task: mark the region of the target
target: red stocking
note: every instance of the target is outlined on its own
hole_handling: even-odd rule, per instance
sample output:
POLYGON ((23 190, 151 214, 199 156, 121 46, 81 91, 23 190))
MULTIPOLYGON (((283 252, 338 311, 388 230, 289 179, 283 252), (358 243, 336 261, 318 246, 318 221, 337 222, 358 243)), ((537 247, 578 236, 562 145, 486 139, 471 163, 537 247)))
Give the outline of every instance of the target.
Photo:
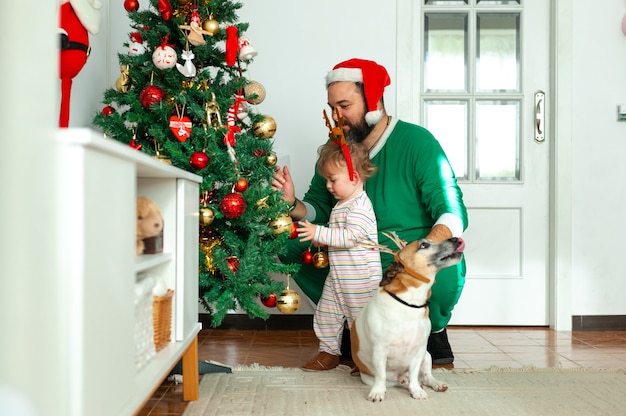
POLYGON ((227 36, 225 48, 225 60, 228 66, 233 66, 235 63, 238 50, 238 43, 237 28, 234 26, 228 26, 226 29, 227 36))

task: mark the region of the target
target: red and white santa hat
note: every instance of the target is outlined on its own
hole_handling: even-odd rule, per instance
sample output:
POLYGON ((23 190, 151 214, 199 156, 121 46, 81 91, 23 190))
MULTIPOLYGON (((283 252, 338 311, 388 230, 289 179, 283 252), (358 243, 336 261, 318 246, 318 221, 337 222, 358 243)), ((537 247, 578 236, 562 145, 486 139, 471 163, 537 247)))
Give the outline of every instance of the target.
POLYGON ((373 61, 355 58, 336 64, 326 77, 326 87, 334 82, 345 81, 360 82, 363 84, 368 111, 365 116, 366 122, 370 125, 374 125, 380 121, 383 115, 382 111, 377 109, 377 104, 383 96, 384 90, 386 86, 390 85, 391 81, 387 71, 384 67, 373 61))

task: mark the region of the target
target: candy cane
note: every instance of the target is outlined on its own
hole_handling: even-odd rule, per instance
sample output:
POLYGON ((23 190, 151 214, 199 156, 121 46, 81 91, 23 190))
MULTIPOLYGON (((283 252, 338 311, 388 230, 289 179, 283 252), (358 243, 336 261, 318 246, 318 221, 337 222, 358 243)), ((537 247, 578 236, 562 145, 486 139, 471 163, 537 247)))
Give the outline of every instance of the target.
POLYGON ((236 94, 234 97, 235 101, 229 108, 227 112, 227 126, 235 126, 236 121, 244 119, 248 114, 245 105, 248 101, 240 94, 236 94))

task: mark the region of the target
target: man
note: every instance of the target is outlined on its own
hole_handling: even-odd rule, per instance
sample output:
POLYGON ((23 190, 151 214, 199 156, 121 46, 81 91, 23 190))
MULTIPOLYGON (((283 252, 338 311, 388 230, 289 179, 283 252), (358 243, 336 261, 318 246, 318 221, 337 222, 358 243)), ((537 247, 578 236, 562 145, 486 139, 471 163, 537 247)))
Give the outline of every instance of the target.
MULTIPOLYGON (((378 172, 366 182, 365 190, 372 201, 378 221, 379 243, 395 249, 394 245, 382 232, 393 232, 408 242, 423 238, 439 241, 453 237, 460 237, 468 224, 467 212, 451 166, 442 148, 429 131, 420 126, 394 119, 386 113, 383 97, 384 89, 391 81, 385 68, 373 61, 354 58, 337 64, 326 76, 328 103, 337 122, 335 112, 344 119, 343 128, 346 139, 364 143, 378 172)), ((451 317, 451 313, 461 294, 465 279, 465 260, 455 266, 441 270, 432 289, 429 311, 433 329, 428 342, 428 350, 432 356, 434 364, 451 364, 454 359, 445 328, 451 317)), ((326 188, 325 180, 316 173, 302 201, 295 198, 295 190, 288 168, 277 167, 272 185, 275 189, 282 190, 284 200, 291 204, 290 216, 296 221, 305 219, 314 223, 326 223, 335 201, 326 188)), ((295 280, 308 297, 317 304, 328 271, 303 265, 295 280)), ((297 262, 308 246, 290 239, 287 253, 282 260, 289 263, 297 262)), ((380 253, 383 270, 393 261, 393 257, 386 253, 380 253)), ((342 355, 347 355, 349 350, 342 347, 342 355)), ((344 347, 349 339, 344 333, 344 347)))

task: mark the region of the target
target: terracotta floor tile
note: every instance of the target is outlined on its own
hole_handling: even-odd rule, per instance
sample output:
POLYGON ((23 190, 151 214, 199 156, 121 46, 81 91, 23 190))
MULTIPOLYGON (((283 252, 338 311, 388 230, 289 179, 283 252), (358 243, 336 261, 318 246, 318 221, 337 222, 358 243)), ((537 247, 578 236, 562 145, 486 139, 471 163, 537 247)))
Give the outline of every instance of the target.
MULTIPOLYGON (((544 327, 535 328, 501 327, 450 327, 448 331, 448 336, 455 355, 455 364, 440 366, 449 369, 485 369, 495 366, 500 367, 521 368, 526 366, 572 368, 588 368, 626 369, 626 331, 553 331, 544 327)), ((312 330, 226 330, 209 328, 201 331, 198 340, 199 348, 198 355, 200 360, 213 360, 229 366, 248 365, 255 363, 268 366, 299 367, 318 352, 318 340, 312 330)), ((182 415, 187 405, 182 399, 182 386, 165 381, 137 414, 141 416, 165 416, 182 415)))

